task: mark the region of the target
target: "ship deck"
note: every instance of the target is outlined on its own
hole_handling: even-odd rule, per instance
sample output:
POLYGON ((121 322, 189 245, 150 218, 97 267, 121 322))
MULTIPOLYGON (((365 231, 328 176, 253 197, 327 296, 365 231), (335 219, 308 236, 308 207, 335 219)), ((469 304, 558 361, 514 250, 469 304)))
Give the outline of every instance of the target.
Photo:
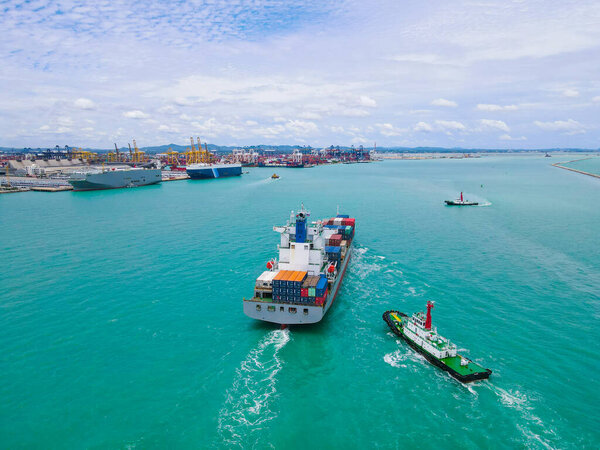
POLYGON ((454 357, 444 358, 440 360, 444 364, 455 371, 462 376, 464 376, 481 373, 485 373, 487 370, 478 364, 466 358, 469 362, 467 366, 463 366, 460 364, 462 356, 458 355, 454 357))

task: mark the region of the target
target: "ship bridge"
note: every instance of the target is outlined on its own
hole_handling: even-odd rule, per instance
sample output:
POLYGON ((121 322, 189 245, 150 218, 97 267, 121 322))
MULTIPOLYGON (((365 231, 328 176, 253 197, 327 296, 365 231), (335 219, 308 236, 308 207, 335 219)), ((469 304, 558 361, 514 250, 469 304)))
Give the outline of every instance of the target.
POLYGON ((285 226, 277 227, 272 229, 280 234, 279 257, 278 269, 283 270, 306 271, 311 275, 317 275, 321 273, 325 262, 325 245, 328 235, 334 234, 332 230, 324 229, 322 222, 319 221, 308 224, 307 221, 310 213, 303 208, 296 215, 292 210, 289 222, 285 226))

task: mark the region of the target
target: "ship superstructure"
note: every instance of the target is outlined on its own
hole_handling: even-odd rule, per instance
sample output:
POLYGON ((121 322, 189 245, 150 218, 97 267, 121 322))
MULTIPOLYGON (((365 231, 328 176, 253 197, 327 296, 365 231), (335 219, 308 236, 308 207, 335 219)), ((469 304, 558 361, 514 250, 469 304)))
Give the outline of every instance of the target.
POLYGON ((456 345, 452 343, 447 339, 438 334, 437 328, 432 326, 431 308, 435 305, 428 300, 426 316, 423 312, 418 312, 409 317, 405 314, 397 311, 386 311, 383 316, 384 320, 392 330, 396 334, 402 338, 413 348, 426 357, 430 362, 448 372, 455 378, 463 382, 468 382, 488 378, 492 372, 467 358, 458 354, 456 345))
POLYGON ((283 325, 317 323, 323 318, 334 302, 351 256, 355 227, 355 219, 340 215, 330 219, 308 222, 310 214, 303 206, 296 214, 292 211, 289 221, 284 226, 276 226, 272 229, 280 235, 279 257, 267 262, 267 270, 257 278, 252 298, 243 300, 244 313, 252 318, 283 325))

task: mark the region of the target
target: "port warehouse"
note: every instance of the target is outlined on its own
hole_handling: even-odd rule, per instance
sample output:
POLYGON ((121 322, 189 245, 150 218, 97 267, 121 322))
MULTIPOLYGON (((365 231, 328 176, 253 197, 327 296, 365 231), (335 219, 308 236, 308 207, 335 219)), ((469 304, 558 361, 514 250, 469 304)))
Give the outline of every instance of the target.
MULTIPOLYGON (((322 273, 318 275, 311 275, 306 271, 282 270, 271 270, 274 264, 270 261, 266 267, 270 269, 264 272, 256 279, 254 299, 270 302, 323 306, 329 293, 328 276, 322 273)), ((332 265, 339 268, 346 255, 350 243, 354 236, 355 219, 346 217, 330 218, 324 224, 324 228, 328 228, 334 232, 326 241, 325 250, 326 260, 320 272, 326 272, 328 267, 332 265)))

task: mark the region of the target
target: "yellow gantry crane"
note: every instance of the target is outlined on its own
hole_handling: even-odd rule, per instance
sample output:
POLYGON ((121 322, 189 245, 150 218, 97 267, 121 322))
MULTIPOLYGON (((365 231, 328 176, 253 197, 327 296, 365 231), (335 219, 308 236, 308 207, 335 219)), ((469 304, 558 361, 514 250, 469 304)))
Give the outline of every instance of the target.
POLYGON ((173 166, 177 166, 180 164, 179 161, 179 152, 173 151, 171 147, 169 147, 167 154, 167 161, 169 165, 173 166))
POLYGON ((133 139, 134 151, 132 155, 131 152, 131 146, 130 149, 130 154, 132 162, 141 163, 145 162, 145 152, 139 150, 137 146, 136 141, 137 140, 133 139))
POLYGON ((82 148, 81 148, 74 150, 72 154, 72 159, 79 159, 84 160, 89 162, 90 161, 96 159, 98 155, 96 153, 87 151, 83 151, 82 148))

